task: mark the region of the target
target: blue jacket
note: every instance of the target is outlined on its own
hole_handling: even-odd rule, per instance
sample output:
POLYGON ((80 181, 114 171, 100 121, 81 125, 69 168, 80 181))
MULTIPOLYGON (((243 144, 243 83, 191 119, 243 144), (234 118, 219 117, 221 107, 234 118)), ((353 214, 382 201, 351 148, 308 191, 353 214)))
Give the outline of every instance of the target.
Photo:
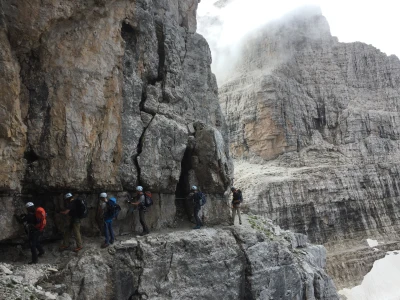
POLYGON ((114 219, 115 215, 116 199, 114 198, 110 198, 106 205, 106 208, 104 214, 104 220, 106 223, 110 223, 114 219))

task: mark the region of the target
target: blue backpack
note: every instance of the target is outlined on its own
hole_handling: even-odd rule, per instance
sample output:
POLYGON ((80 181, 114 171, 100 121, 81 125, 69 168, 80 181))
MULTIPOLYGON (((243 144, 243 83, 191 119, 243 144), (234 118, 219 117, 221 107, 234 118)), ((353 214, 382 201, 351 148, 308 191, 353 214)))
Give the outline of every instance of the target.
POLYGON ((121 208, 116 202, 116 198, 110 198, 109 200, 110 214, 113 219, 117 219, 118 216, 121 210, 121 208))

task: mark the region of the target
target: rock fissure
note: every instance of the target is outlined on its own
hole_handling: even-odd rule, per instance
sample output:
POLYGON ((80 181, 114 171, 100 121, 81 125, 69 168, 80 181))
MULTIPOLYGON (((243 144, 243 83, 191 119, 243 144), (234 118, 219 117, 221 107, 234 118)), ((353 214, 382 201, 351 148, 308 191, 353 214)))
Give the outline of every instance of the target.
POLYGON ((141 169, 139 161, 140 155, 142 153, 143 149, 144 138, 146 133, 146 131, 149 127, 154 119, 156 115, 157 114, 153 114, 151 119, 147 126, 144 128, 142 133, 139 139, 139 142, 137 146, 137 153, 135 157, 135 163, 138 173, 138 180, 137 178, 138 185, 142 185, 141 174, 141 169))
POLYGON ((230 230, 230 231, 233 236, 240 251, 244 259, 242 262, 244 266, 243 270, 241 286, 241 295, 240 299, 249 300, 253 300, 255 299, 252 291, 250 278, 252 275, 252 268, 250 260, 248 255, 246 251, 243 246, 243 240, 241 240, 240 236, 236 233, 234 229, 230 230))
POLYGON ((157 50, 159 63, 158 66, 158 71, 157 69, 158 75, 156 81, 161 82, 163 82, 165 77, 165 61, 166 57, 165 48, 165 44, 164 25, 161 23, 156 21, 155 24, 156 33, 157 41, 157 50))

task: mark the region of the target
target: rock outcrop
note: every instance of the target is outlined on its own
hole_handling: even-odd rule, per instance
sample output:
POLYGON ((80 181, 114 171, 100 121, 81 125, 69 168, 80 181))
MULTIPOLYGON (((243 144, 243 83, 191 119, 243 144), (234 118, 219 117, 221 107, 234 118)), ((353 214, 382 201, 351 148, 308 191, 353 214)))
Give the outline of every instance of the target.
POLYGON ((226 126, 218 101, 216 80, 210 69, 211 57, 208 45, 204 38, 196 33, 196 18, 197 0, 157 1, 140 0, 92 1, 34 1, 24 2, 11 0, 0 3, 0 169, 1 209, 0 224, 3 229, 0 235, 0 240, 15 236, 17 226, 12 219, 15 207, 28 199, 46 208, 56 233, 57 217, 53 214, 62 202, 61 195, 66 192, 85 193, 89 202, 91 218, 83 223, 85 230, 92 233, 98 192, 105 191, 119 196, 140 184, 153 192, 155 204, 149 217, 152 227, 173 225, 182 204, 174 198, 186 195, 191 184, 199 185, 209 196, 211 204, 204 214, 210 224, 228 220, 228 211, 221 201, 212 200, 222 198, 230 182, 232 168, 227 145, 226 126))
POLYGON ((143 238, 124 239, 108 249, 101 250, 95 246, 79 255, 60 254, 49 249, 47 256, 52 256, 52 265, 42 264, 34 270, 27 266, 0 264, 0 290, 12 300, 16 294, 25 296, 47 294, 50 299, 210 299, 317 299, 331 300, 339 299, 332 281, 323 270, 325 266, 325 247, 308 244, 305 236, 283 231, 263 219, 254 216, 249 218, 250 223, 239 227, 224 227, 156 234, 143 238), (14 274, 1 273, 1 266, 5 267, 14 274), (19 283, 12 280, 19 276, 19 283), (9 287, 23 287, 13 290, 9 287), (50 270, 58 271, 53 274, 50 270))
MULTIPOLYGON (((399 240, 400 200, 399 162, 400 154, 400 60, 394 56, 388 56, 372 46, 361 43, 340 43, 337 38, 331 36, 329 26, 319 9, 308 8, 289 15, 280 20, 273 22, 246 37, 238 62, 233 68, 228 79, 220 87, 220 102, 226 117, 230 133, 230 151, 238 161, 235 167, 235 184, 243 189, 249 212, 267 216, 284 228, 307 234, 312 242, 322 243, 331 251, 349 249, 353 246, 366 246, 365 239, 371 237, 384 241, 399 240)), ((344 285, 350 281, 336 282, 344 285)))

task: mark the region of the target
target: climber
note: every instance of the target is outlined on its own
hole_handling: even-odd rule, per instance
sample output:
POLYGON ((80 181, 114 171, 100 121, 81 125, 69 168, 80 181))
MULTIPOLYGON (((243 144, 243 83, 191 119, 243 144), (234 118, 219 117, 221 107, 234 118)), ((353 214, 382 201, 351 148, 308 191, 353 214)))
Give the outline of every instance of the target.
POLYGON ((113 219, 116 218, 116 217, 120 210, 119 206, 116 203, 116 198, 107 198, 107 194, 103 192, 103 193, 100 194, 100 199, 105 205, 103 217, 104 219, 104 227, 105 241, 103 245, 102 244, 102 248, 105 248, 114 243, 115 239, 115 238, 112 226, 113 219))
POLYGON ((46 225, 46 214, 45 210, 41 207, 36 208, 32 202, 26 203, 26 207, 28 214, 23 214, 17 217, 17 219, 19 222, 24 224, 26 232, 28 236, 32 257, 32 261, 28 264, 34 264, 38 263, 38 257, 41 257, 45 252, 43 248, 40 243, 40 238, 46 225), (38 250, 38 254, 36 250, 38 250))
POLYGON ((239 222, 240 226, 242 224, 241 220, 240 205, 242 202, 243 201, 242 192, 234 187, 231 187, 231 190, 233 194, 232 200, 231 205, 232 203, 232 225, 234 225, 235 217, 236 213, 238 214, 239 222))
POLYGON ((69 223, 65 223, 64 235, 63 242, 59 248, 61 252, 62 251, 68 249, 69 247, 71 232, 73 232, 75 237, 76 243, 76 248, 72 251, 79 252, 82 248, 82 242, 80 230, 81 221, 78 215, 77 206, 77 202, 71 193, 67 193, 64 197, 66 205, 66 210, 59 212, 64 215, 69 215, 70 218, 69 223))
POLYGON ((135 202, 130 202, 130 204, 137 207, 139 211, 139 217, 143 230, 141 234, 141 236, 143 236, 149 234, 149 230, 145 220, 145 214, 147 210, 146 199, 145 195, 143 192, 143 187, 141 186, 137 186, 136 189, 136 197, 137 201, 135 202))
POLYGON ((196 226, 192 229, 200 229, 203 225, 200 219, 199 214, 202 204, 202 199, 201 197, 202 193, 198 190, 197 186, 192 186, 191 188, 191 192, 188 196, 187 199, 193 201, 194 207, 194 217, 196 222, 196 226))

